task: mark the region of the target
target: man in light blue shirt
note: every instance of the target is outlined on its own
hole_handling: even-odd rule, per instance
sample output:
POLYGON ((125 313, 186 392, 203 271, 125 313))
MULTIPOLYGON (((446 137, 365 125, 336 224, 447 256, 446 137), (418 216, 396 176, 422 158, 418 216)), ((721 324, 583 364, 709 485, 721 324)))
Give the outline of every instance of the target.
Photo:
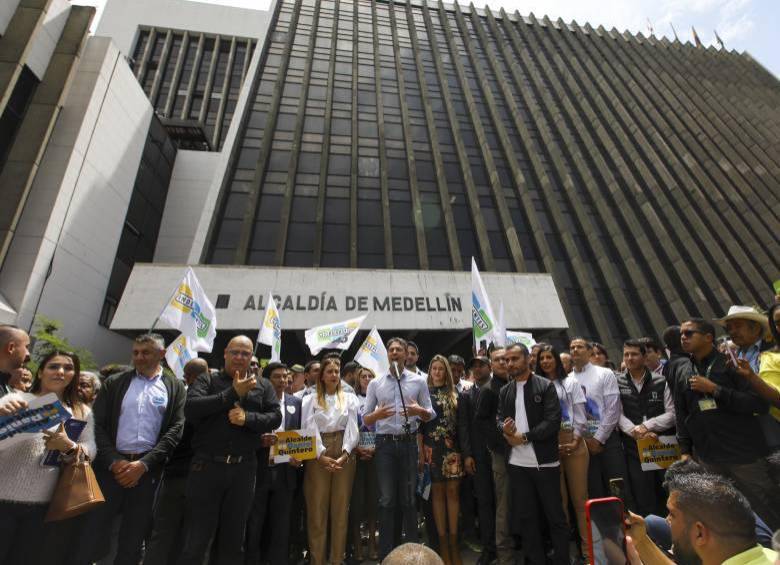
POLYGON ((142 544, 150 529, 156 495, 164 465, 180 440, 183 431, 186 391, 183 383, 171 374, 164 374, 161 365, 165 350, 164 339, 157 334, 144 334, 134 339, 133 346, 133 369, 113 375, 106 380, 94 404, 95 438, 98 450, 94 465, 95 474, 106 502, 97 509, 86 516, 85 531, 93 532, 78 548, 77 562, 97 562, 105 557, 110 548, 112 522, 117 515, 121 515, 121 526, 117 542, 115 565, 136 565, 141 557, 142 544))
POLYGON ((391 368, 390 373, 378 377, 370 382, 367 391, 363 420, 366 425, 376 425, 376 451, 375 458, 380 496, 379 503, 379 536, 380 562, 392 550, 396 536, 394 516, 397 507, 401 509, 406 542, 416 542, 418 538, 415 502, 415 492, 418 454, 416 439, 417 428, 420 421, 429 421, 435 417, 426 380, 422 377, 403 369, 407 353, 407 342, 401 338, 395 337, 388 340, 387 349, 391 368))

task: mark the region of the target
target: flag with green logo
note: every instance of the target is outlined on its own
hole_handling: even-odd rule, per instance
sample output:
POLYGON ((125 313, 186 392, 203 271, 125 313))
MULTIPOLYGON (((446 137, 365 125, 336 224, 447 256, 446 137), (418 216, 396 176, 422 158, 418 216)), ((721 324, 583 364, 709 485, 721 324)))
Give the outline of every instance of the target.
POLYGON ((480 346, 480 342, 484 340, 488 344, 491 342, 498 342, 500 338, 496 339, 497 323, 486 291, 479 272, 474 258, 472 256, 472 323, 475 348, 479 350, 480 346))

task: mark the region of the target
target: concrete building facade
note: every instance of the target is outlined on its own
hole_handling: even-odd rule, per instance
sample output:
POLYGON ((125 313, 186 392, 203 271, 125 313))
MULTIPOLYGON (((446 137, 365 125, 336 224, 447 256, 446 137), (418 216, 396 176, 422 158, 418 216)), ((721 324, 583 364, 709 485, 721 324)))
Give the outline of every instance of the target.
POLYGON ((285 349, 302 353, 302 329, 358 314, 361 295, 366 298, 366 313, 432 348, 469 348, 469 289, 462 274, 476 258, 494 302, 504 301, 508 328, 530 330, 557 343, 576 333, 616 347, 627 337, 650 335, 688 315, 720 316, 730 304, 767 303, 771 281, 779 276, 780 84, 748 55, 520 14, 428 1, 278 0, 266 11, 236 9, 179 0, 109 0, 94 37, 86 37, 91 11, 60 0, 40 0, 40 11, 1 9, 0 71, 0 115, 19 129, 0 148, 0 191, 18 205, 1 214, 0 316, 25 326, 39 313, 66 321, 66 333, 106 361, 117 357, 127 336, 150 325, 167 299, 176 272, 194 264, 217 308, 221 340, 244 328, 268 292, 290 300, 285 349), (322 293, 337 297, 335 309, 301 307, 322 293), (22 141, 40 132, 51 134, 32 153, 22 141), (398 301, 401 322, 380 308, 398 301), (360 291, 349 295, 342 287, 349 277, 360 291), (438 307, 465 304, 465 311, 446 313, 438 307), (71 65, 55 67, 43 63, 56 56, 71 65))

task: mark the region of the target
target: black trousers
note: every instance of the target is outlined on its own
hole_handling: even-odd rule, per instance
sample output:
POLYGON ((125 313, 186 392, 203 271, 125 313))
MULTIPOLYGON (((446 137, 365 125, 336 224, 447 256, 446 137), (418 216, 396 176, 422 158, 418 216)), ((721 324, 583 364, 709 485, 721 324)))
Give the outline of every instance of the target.
POLYGON ((626 452, 626 463, 631 492, 634 506, 629 509, 641 516, 646 516, 650 514, 664 515, 666 497, 662 486, 665 470, 646 471, 642 470, 636 446, 628 443, 624 444, 626 452))
POLYGON ((144 560, 144 565, 164 565, 175 562, 177 556, 181 549, 184 533, 184 527, 187 475, 171 477, 164 475, 160 487, 155 510, 152 534, 148 544, 144 560))
POLYGON ((194 456, 190 466, 186 491, 186 517, 187 529, 183 551, 179 561, 181 565, 202 564, 212 538, 217 532, 217 537, 214 541, 216 561, 219 565, 243 565, 245 529, 254 498, 255 478, 257 462, 253 454, 236 464, 221 463, 194 456))
POLYGON ((476 508, 475 501, 474 478, 470 475, 466 475, 461 479, 460 488, 460 534, 465 538, 471 538, 475 537, 476 529, 476 508))
POLYGON ((289 560, 289 549, 291 522, 291 513, 295 491, 295 482, 291 488, 285 478, 287 464, 280 464, 275 468, 269 468, 261 476, 258 472, 253 505, 247 522, 246 551, 245 562, 249 565, 259 564, 261 560, 272 565, 285 565, 289 560))
POLYGON ((610 479, 620 478, 624 480, 625 492, 625 503, 628 507, 632 507, 632 495, 629 483, 622 443, 616 430, 608 439, 602 452, 598 454, 590 454, 588 469, 588 489, 589 499, 611 496, 609 489, 609 483, 610 479))
POLYGON ((42 547, 41 543, 45 517, 48 505, 44 504, 28 504, 5 502, 0 502, 0 563, 16 564, 31 563, 38 563, 42 547))
POLYGON ((491 462, 489 456, 485 459, 476 457, 476 472, 473 478, 474 491, 476 495, 480 540, 484 552, 492 554, 496 553, 495 519, 496 513, 495 492, 491 462))
POLYGON ((510 495, 510 525, 513 534, 520 535, 527 565, 546 565, 546 560, 540 525, 541 517, 540 507, 547 521, 554 551, 553 563, 557 565, 569 565, 568 537, 569 533, 567 522, 563 509, 560 491, 560 467, 537 468, 521 467, 507 464, 510 495))
POLYGON ((161 470, 152 471, 144 474, 135 487, 125 488, 119 485, 110 471, 97 467, 95 474, 106 502, 85 517, 84 533, 79 544, 79 562, 99 561, 107 556, 111 548, 111 541, 114 519, 118 516, 122 517, 118 535, 116 556, 113 565, 137 565, 141 558, 143 543, 151 529, 153 519, 155 499, 160 482, 161 470))

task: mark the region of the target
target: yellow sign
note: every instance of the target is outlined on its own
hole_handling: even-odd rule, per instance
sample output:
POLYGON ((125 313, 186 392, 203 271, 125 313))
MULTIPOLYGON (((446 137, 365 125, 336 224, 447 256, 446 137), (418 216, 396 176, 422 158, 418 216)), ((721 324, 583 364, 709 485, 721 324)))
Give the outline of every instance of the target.
POLYGON ((659 470, 668 468, 671 464, 680 459, 681 454, 679 445, 675 436, 659 436, 657 440, 651 439, 641 439, 637 441, 637 447, 642 468, 643 471, 659 470))
POLYGON ((315 459, 317 455, 315 436, 311 433, 305 430, 294 430, 290 431, 276 432, 277 440, 276 444, 272 446, 270 455, 277 463, 285 461, 292 457, 300 461, 315 459))

